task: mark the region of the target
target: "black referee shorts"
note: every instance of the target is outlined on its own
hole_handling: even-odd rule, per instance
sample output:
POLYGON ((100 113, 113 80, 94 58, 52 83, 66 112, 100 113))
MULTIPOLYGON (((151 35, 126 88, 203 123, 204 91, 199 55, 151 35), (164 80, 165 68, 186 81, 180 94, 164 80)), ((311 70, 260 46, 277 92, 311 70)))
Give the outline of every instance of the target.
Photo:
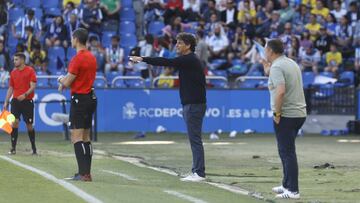
POLYGON ((70 129, 90 129, 92 125, 92 116, 94 113, 96 109, 97 103, 97 99, 94 93, 90 93, 88 94, 73 94, 71 97, 70 118, 70 129))
POLYGON ((11 112, 15 117, 17 119, 21 120, 20 117, 22 114, 23 119, 27 124, 31 124, 33 123, 34 111, 34 104, 33 100, 30 100, 26 99, 22 101, 20 101, 16 99, 12 99, 11 102, 11 112))

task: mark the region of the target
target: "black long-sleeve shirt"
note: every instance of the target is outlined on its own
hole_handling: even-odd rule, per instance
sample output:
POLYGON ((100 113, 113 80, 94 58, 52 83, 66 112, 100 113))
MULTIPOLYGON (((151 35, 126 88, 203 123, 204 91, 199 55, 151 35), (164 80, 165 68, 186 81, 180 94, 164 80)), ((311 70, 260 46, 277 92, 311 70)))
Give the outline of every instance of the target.
POLYGON ((162 66, 169 66, 174 67, 179 70, 180 90, 180 97, 182 105, 191 104, 197 104, 206 103, 206 86, 205 75, 202 68, 202 64, 198 57, 193 53, 189 53, 191 54, 184 55, 174 58, 170 59, 159 57, 153 57, 155 58, 147 57, 143 57, 143 61, 151 65, 162 66))

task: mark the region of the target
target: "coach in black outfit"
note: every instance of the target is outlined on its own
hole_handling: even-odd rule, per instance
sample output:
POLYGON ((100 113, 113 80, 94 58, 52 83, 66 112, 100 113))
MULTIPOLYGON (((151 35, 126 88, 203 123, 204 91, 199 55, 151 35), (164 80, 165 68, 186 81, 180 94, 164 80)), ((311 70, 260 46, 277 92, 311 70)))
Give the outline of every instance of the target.
POLYGON ((181 33, 177 35, 176 51, 179 56, 175 58, 170 59, 158 57, 153 58, 147 57, 142 57, 130 56, 130 60, 134 62, 143 62, 157 66, 169 66, 174 67, 179 70, 180 90, 180 95, 181 103, 183 106, 183 117, 185 121, 190 142, 193 158, 192 174, 180 180, 185 181, 190 181, 197 182, 205 179, 205 171, 204 150, 201 136, 203 119, 206 109, 206 86, 205 77, 200 59, 195 55, 196 39, 192 34, 185 33, 181 33))

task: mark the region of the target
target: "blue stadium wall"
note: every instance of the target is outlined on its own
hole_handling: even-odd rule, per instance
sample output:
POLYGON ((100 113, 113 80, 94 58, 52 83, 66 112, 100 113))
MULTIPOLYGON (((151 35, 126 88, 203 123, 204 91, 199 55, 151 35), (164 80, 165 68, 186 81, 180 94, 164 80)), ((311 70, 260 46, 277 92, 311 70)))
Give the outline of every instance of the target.
MULTIPOLYGON (((154 132, 159 125, 164 126, 168 132, 185 132, 186 130, 182 117, 182 110, 179 98, 178 90, 164 89, 149 90, 139 89, 97 89, 96 93, 98 97, 98 107, 97 111, 98 119, 98 132, 122 132, 137 131, 154 132)), ((272 125, 272 114, 269 103, 269 94, 267 90, 207 90, 208 107, 203 127, 204 132, 211 132, 221 128, 224 131, 230 131, 235 130, 239 132, 247 129, 251 129, 263 133, 269 133, 273 132, 272 125)), ((62 124, 50 119, 53 112, 63 112, 60 103, 43 103, 49 101, 58 101, 71 98, 68 91, 63 94, 58 93, 55 89, 37 89, 35 97, 36 102, 35 109, 35 126, 37 131, 48 132, 62 132, 62 124)), ((6 93, 6 89, 0 89, 0 93, 4 96, 6 93)), ((24 132, 24 123, 20 129, 24 132)), ((67 113, 69 110, 69 104, 67 104, 67 113)))

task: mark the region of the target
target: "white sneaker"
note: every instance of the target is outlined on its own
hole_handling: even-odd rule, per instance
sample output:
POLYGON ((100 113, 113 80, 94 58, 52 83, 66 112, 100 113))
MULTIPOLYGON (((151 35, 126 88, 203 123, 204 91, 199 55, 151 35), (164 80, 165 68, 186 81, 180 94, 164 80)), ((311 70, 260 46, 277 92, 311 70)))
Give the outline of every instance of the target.
POLYGON ((205 180, 205 178, 200 176, 196 173, 193 173, 187 176, 187 177, 179 179, 182 181, 189 182, 200 182, 205 180))
POLYGON ((292 192, 288 190, 284 189, 286 190, 281 194, 276 195, 275 197, 281 199, 300 199, 300 193, 296 192, 292 192))
POLYGON ((274 187, 273 186, 272 191, 277 194, 279 194, 283 193, 286 189, 281 185, 282 186, 274 187))

